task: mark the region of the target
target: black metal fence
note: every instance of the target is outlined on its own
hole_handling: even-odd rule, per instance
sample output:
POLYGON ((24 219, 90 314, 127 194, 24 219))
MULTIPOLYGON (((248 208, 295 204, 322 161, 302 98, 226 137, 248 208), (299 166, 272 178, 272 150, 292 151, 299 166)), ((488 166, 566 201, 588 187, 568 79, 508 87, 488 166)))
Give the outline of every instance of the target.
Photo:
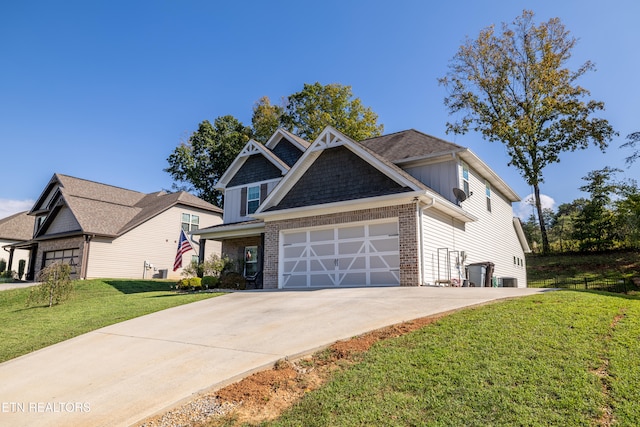
POLYGON ((620 293, 625 293, 632 290, 638 290, 638 286, 634 283, 632 279, 626 278, 585 278, 559 278, 529 281, 527 287, 534 288, 553 288, 576 289, 599 290, 620 293))

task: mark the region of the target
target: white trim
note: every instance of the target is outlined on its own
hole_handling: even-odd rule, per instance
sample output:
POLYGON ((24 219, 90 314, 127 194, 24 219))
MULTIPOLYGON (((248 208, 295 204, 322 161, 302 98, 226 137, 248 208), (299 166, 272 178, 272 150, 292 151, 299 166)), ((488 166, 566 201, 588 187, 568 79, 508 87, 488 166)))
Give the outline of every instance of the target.
MULTIPOLYGON (((356 155, 360 157, 373 167, 403 187, 407 187, 415 191, 421 191, 424 187, 420 187, 411 179, 389 166, 355 142, 330 126, 327 126, 318 137, 290 170, 271 192, 264 201, 253 216, 257 218, 263 214, 268 215, 267 209, 276 205, 281 201, 300 178, 309 168, 326 148, 331 148, 344 146, 356 155)), ((350 200, 349 204, 357 204, 359 200, 350 200)), ((319 209, 316 206, 311 209, 319 209)))
POLYGON ((284 229, 279 231, 278 264, 278 289, 288 289, 355 286, 354 284, 342 284, 344 279, 350 274, 366 275, 365 283, 358 285, 375 286, 400 285, 400 272, 399 217, 392 217, 382 219, 358 221, 329 225, 284 229), (369 232, 371 227, 380 224, 394 224, 396 232, 392 234, 371 236, 369 232), (364 235, 360 237, 342 238, 338 236, 339 230, 352 227, 363 227, 364 235), (332 238, 320 241, 312 241, 309 234, 318 231, 332 231, 332 238), (285 275, 304 277, 305 285, 292 286, 286 286, 285 275), (385 241, 395 243, 397 247, 393 250, 381 250, 371 245, 375 241, 385 241), (285 236, 305 233, 304 242, 285 244, 285 236), (304 263, 303 270, 296 274, 292 269, 289 273, 285 269, 287 262, 304 263), (301 247, 301 257, 285 258, 286 248, 301 247), (348 250, 341 249, 340 243, 347 244, 362 244, 356 256, 348 250), (319 255, 314 252, 314 245, 322 247, 333 245, 333 250, 330 254, 319 255), (374 276, 384 274, 383 280, 393 277, 393 283, 370 283, 375 281, 374 276), (313 277, 331 281, 328 284, 313 286, 311 282, 313 277), (370 263, 371 259, 383 263, 387 267, 373 267, 370 263), (358 268, 353 265, 355 261, 364 262, 365 265, 358 268), (340 267, 341 261, 352 261, 346 266, 340 267), (314 264, 323 268, 314 270, 310 267, 314 264), (326 267, 327 264, 335 267, 326 267))
POLYGON ((218 190, 222 190, 226 189, 226 185, 241 168, 249 156, 256 154, 261 154, 275 166, 280 170, 283 176, 289 171, 289 167, 276 156, 267 148, 260 143, 252 139, 245 144, 245 145, 241 151, 231 164, 219 179, 215 185, 214 188, 218 190))

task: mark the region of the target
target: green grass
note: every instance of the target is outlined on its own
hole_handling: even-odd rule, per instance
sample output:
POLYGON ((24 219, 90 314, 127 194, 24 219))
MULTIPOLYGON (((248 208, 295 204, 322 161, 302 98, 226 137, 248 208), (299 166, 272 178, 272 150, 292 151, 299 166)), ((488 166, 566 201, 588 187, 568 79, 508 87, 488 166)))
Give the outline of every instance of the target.
POLYGON ((603 425, 610 420, 603 414, 610 413, 617 426, 640 426, 640 297, 569 291, 556 291, 458 312, 418 331, 398 338, 380 342, 364 355, 361 362, 335 376, 328 384, 310 394, 269 426, 409 426, 586 426, 603 425))
POLYGON ((528 280, 532 282, 540 280, 555 279, 589 278, 594 279, 605 279, 610 278, 615 279, 623 277, 627 278, 640 275, 640 251, 612 251, 600 253, 573 253, 555 254, 546 256, 537 254, 527 255, 527 272, 528 280))
POLYGON ((0 362, 5 361, 36 350, 102 327, 168 308, 216 296, 221 294, 209 293, 179 294, 169 289, 175 282, 142 280, 121 280, 99 279, 101 280, 74 281, 74 290, 69 300, 50 308, 43 305, 27 308, 26 303, 30 290, 29 288, 0 291, 0 362))

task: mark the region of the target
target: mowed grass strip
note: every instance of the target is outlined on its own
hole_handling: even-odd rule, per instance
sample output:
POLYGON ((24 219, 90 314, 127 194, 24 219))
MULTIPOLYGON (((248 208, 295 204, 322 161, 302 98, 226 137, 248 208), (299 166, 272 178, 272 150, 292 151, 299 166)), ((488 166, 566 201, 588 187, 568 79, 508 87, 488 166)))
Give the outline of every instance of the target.
POLYGON ((401 337, 380 342, 362 356, 362 361, 337 375, 322 388, 310 393, 290 410, 268 425, 277 426, 515 426, 542 426, 555 425, 588 426, 609 425, 640 426, 640 300, 636 297, 569 291, 558 291, 493 304, 452 314, 420 330, 401 337))
POLYGON ((8 360, 102 327, 172 307, 222 295, 218 293, 205 293, 179 294, 169 288, 175 283, 167 281, 98 279, 73 282, 74 290, 69 300, 50 308, 44 305, 29 307, 26 304, 30 288, 7 290, 0 293, 0 362, 8 360))

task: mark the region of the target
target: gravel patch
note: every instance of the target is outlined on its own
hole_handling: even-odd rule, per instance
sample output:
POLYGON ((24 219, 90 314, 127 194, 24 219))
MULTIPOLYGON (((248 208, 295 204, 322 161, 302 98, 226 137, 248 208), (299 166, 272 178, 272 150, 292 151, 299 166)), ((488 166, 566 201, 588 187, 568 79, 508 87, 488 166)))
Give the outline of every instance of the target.
POLYGON ((144 421, 144 422, 136 425, 139 427, 187 427, 204 422, 210 417, 224 415, 231 411, 237 405, 227 402, 222 402, 214 395, 203 395, 185 404, 180 407, 169 411, 160 416, 155 417, 144 421))

